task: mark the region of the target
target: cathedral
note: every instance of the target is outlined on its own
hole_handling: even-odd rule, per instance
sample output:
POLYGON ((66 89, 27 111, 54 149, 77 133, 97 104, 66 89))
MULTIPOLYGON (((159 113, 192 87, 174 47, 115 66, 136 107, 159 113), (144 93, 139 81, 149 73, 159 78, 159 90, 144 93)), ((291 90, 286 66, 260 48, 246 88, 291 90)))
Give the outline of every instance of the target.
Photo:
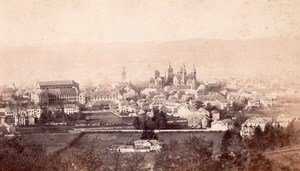
POLYGON ((187 74, 186 68, 184 64, 177 73, 174 73, 174 71, 170 63, 170 61, 168 67, 165 72, 165 77, 161 77, 160 74, 161 73, 157 70, 155 70, 154 75, 154 79, 153 77, 150 81, 150 84, 154 86, 153 87, 162 89, 163 88, 166 86, 186 86, 192 89, 196 89, 197 83, 197 78, 195 66, 193 68, 192 72, 189 74, 187 74))

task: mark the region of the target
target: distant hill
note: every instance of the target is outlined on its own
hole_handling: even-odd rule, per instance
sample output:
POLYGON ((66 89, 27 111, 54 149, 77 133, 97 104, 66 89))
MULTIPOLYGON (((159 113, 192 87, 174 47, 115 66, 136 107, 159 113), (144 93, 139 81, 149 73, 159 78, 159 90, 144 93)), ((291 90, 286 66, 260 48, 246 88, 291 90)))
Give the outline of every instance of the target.
POLYGON ((140 79, 145 79, 153 75, 153 69, 159 69, 164 76, 164 70, 170 60, 176 72, 183 63, 187 66, 188 72, 195 63, 200 78, 228 75, 247 75, 259 73, 268 74, 278 74, 291 70, 299 74, 300 54, 300 39, 268 38, 265 39, 249 40, 218 40, 196 39, 158 43, 153 42, 143 43, 129 43, 87 44, 77 43, 38 47, 0 47, 0 54, 1 60, 0 65, 1 69, 0 80, 4 82, 22 81, 26 83, 38 80, 65 79, 73 79, 81 82, 92 81, 90 82, 107 81, 109 82, 121 79, 121 74, 122 66, 125 65, 128 77, 133 80, 140 79))

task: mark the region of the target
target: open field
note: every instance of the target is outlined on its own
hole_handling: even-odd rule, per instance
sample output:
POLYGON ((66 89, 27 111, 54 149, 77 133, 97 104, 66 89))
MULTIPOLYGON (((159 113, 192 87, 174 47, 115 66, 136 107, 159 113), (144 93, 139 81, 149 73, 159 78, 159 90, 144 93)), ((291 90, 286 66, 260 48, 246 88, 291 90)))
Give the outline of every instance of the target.
POLYGON ((54 125, 56 126, 50 125, 40 125, 38 126, 34 126, 18 127, 17 126, 16 131, 21 133, 24 134, 41 133, 67 133, 71 127, 70 126, 66 126, 64 125, 60 126, 54 125))
POLYGON ((26 141, 30 142, 34 142, 34 143, 43 145, 46 149, 47 154, 55 152, 68 146, 74 139, 78 137, 79 134, 63 133, 37 133, 35 134, 24 134, 23 136, 26 141))
MULTIPOLYGON (((124 144, 128 144, 133 143, 133 141, 140 139, 141 135, 141 133, 87 133, 81 137, 76 143, 82 144, 83 143, 88 143, 93 141, 97 141, 98 143, 98 147, 101 148, 110 148, 118 146, 124 144)), ((219 153, 222 139, 224 133, 222 132, 194 132, 192 133, 158 133, 158 140, 166 144, 168 144, 173 140, 182 141, 190 137, 191 136, 203 137, 205 140, 209 141, 213 141, 214 143, 213 150, 214 148, 214 153, 219 153)))

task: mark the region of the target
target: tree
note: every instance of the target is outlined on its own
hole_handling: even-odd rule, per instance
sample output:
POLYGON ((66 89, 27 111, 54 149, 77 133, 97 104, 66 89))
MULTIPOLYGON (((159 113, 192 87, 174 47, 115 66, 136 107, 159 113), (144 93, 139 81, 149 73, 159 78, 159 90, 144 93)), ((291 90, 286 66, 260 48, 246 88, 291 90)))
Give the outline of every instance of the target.
POLYGON ((219 162, 212 160, 212 142, 206 141, 200 137, 193 136, 181 142, 174 141, 169 145, 163 148, 160 154, 157 156, 154 170, 172 170, 176 171, 183 170, 200 170, 198 171, 205 170, 216 170, 220 167, 219 162))
POLYGON ((233 101, 232 107, 234 111, 240 111, 244 109, 245 108, 245 104, 234 102, 233 101))
POLYGON ((42 114, 41 112, 40 123, 44 124, 47 123, 52 122, 54 119, 52 115, 52 112, 50 111, 43 111, 42 114))
POLYGON ((203 108, 205 106, 203 102, 197 100, 196 102, 195 100, 195 107, 197 111, 199 108, 203 108))
POLYGON ((135 117, 133 123, 133 127, 134 125, 135 129, 140 129, 140 122, 139 117, 135 117))
POLYGON ((47 159, 46 152, 43 146, 31 142, 27 142, 20 137, 16 137, 11 139, 6 139, 4 138, 0 140, 0 169, 1 171, 12 170, 25 171, 30 170, 35 171, 42 170, 44 163, 45 160, 47 159))
POLYGON ((230 130, 227 130, 224 134, 222 140, 221 147, 221 151, 222 153, 226 153, 230 152, 228 150, 228 146, 230 145, 230 141, 231 141, 233 135, 232 134, 230 130))
POLYGON ((144 140, 158 139, 157 135, 155 134, 153 129, 144 129, 141 136, 141 139, 144 140))
POLYGON ((217 110, 217 108, 209 103, 208 103, 205 108, 206 110, 210 112, 214 110, 217 110))
POLYGON ((294 119, 293 121, 289 123, 286 130, 287 134, 287 138, 289 142, 296 142, 297 140, 297 136, 295 132, 294 123, 294 119))
POLYGON ((163 129, 167 128, 167 123, 166 114, 162 111, 157 110, 153 110, 154 115, 152 119, 153 125, 155 129, 163 129))

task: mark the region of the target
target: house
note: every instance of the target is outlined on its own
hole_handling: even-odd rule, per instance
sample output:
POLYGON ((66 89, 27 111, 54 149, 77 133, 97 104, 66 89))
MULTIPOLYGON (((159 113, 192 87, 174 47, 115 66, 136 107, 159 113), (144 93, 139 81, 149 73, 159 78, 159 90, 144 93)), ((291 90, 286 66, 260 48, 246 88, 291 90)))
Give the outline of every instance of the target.
POLYGON ((33 117, 34 118, 38 118, 38 120, 41 116, 42 110, 40 107, 29 107, 27 110, 29 116, 33 117))
POLYGON ((186 118, 188 115, 192 115, 194 112, 191 110, 185 105, 180 105, 178 108, 177 112, 173 114, 173 116, 178 117, 186 118))
POLYGON ((249 101, 248 99, 247 107, 251 107, 250 108, 256 107, 256 108, 260 107, 260 101, 257 99, 250 99, 249 101))
POLYGON ((153 100, 151 99, 139 99, 137 102, 137 103, 140 107, 141 109, 145 111, 150 110, 150 106, 153 102, 153 100))
POLYGON ((129 102, 126 100, 121 100, 118 104, 120 114, 121 113, 127 113, 128 112, 129 102))
POLYGON ((220 120, 220 114, 217 110, 213 110, 212 113, 212 119, 213 121, 220 120))
POLYGON ((108 110, 110 109, 112 104, 116 104, 115 103, 114 101, 103 100, 101 101, 91 101, 87 103, 87 108, 90 110, 108 110))
POLYGON ((153 97, 158 93, 157 89, 153 88, 147 88, 143 90, 142 89, 141 94, 147 95, 145 96, 149 97, 153 97))
POLYGON ((149 150, 152 145, 148 140, 137 140, 133 142, 135 143, 134 144, 135 148, 141 148, 141 149, 145 148, 149 148, 149 150))
POLYGON ((90 102, 91 101, 117 101, 118 95, 118 93, 114 91, 102 90, 100 91, 94 92, 89 95, 90 102))
POLYGON ((289 117, 284 114, 282 114, 276 117, 276 122, 275 120, 276 124, 277 124, 282 127, 287 127, 291 122, 295 120, 295 118, 293 117, 289 117))
POLYGON ((177 111, 179 107, 181 104, 175 101, 172 101, 168 100, 168 102, 167 100, 165 104, 164 104, 167 109, 168 113, 167 111, 167 114, 171 114, 172 115, 176 113, 177 113, 177 111))
POLYGON ((15 125, 34 125, 37 117, 34 115, 29 115, 26 109, 17 109, 16 111, 15 109, 14 115, 15 125))
POLYGON ((119 146, 116 150, 119 152, 124 153, 131 152, 149 152, 153 151, 157 152, 161 150, 162 146, 160 144, 157 140, 138 140, 134 141, 133 145, 123 145, 119 146))
POLYGON ((203 102, 206 107, 209 104, 213 106, 215 106, 219 108, 220 109, 226 109, 229 105, 229 101, 225 99, 225 97, 216 92, 215 93, 211 93, 207 95, 198 95, 197 99, 195 100, 203 102))
POLYGON ((73 104, 64 104, 63 111, 64 109, 64 113, 68 114, 72 114, 80 112, 79 111, 79 107, 77 105, 73 104))
POLYGON ((211 124, 211 130, 218 131, 226 131, 232 129, 233 129, 234 125, 233 127, 233 121, 230 119, 226 119, 222 120, 214 120, 211 124))
POLYGON ((82 104, 86 104, 87 102, 87 98, 85 93, 80 93, 79 96, 79 103, 82 104))
POLYGON ((252 137, 254 134, 255 128, 259 126, 263 132, 264 130, 266 125, 270 123, 272 123, 273 119, 271 118, 257 117, 253 117, 248 119, 242 124, 240 132, 240 134, 243 138, 248 137, 252 137))
POLYGON ((11 109, 7 107, 5 108, 0 108, 0 113, 4 114, 6 116, 12 116, 17 112, 15 110, 11 110, 11 109))
POLYGON ((194 113, 190 115, 189 115, 186 117, 188 122, 188 127, 193 128, 206 128, 207 124, 205 116, 198 113, 194 113))
POLYGON ((200 108, 200 109, 196 111, 188 109, 186 106, 183 105, 179 107, 178 112, 173 116, 184 118, 186 118, 188 123, 188 127, 195 128, 204 128, 208 127, 210 118, 210 115, 208 111, 203 108, 200 108))
POLYGON ((260 104, 264 107, 273 107, 273 100, 268 98, 265 98, 260 100, 260 104))

